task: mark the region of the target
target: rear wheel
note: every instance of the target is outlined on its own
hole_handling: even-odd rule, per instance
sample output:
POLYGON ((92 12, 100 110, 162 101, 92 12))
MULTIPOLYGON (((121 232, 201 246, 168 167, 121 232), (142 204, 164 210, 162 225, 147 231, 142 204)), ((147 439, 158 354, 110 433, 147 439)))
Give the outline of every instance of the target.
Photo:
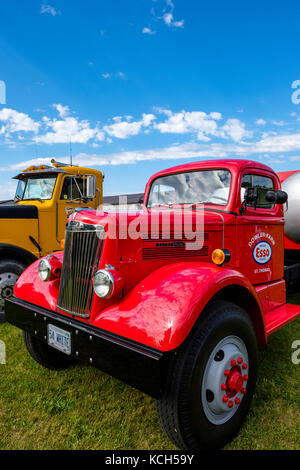
POLYGON ((27 332, 23 331, 23 336, 25 345, 29 353, 34 360, 42 366, 52 370, 57 370, 64 369, 76 363, 75 359, 49 346, 38 339, 34 337, 27 332))
POLYGON ((6 259, 0 261, 0 322, 5 322, 5 300, 11 297, 13 294, 14 287, 19 277, 26 268, 24 264, 18 261, 6 259))
POLYGON ((192 450, 221 448, 234 437, 242 425, 247 415, 255 388, 257 369, 257 345, 255 332, 252 323, 245 311, 235 305, 228 302, 215 301, 203 313, 203 317, 181 349, 176 352, 170 364, 164 395, 157 403, 158 415, 163 428, 169 437, 179 448, 192 450))

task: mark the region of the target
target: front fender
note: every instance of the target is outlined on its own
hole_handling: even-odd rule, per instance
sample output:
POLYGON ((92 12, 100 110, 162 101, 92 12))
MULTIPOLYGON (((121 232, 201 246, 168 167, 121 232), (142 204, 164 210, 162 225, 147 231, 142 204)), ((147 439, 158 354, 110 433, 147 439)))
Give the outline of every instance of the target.
POLYGON ((162 351, 170 351, 177 348, 187 337, 202 310, 213 296, 222 289, 230 285, 237 285, 245 287, 255 299, 262 315, 262 309, 260 301, 252 285, 241 273, 231 268, 219 267, 206 263, 188 262, 190 263, 178 263, 165 266, 152 273, 130 291, 128 295, 119 302, 103 310, 93 318, 92 322, 95 326, 134 340, 162 351))
MULTIPOLYGON (((40 278, 38 271, 38 267, 40 260, 37 260, 26 269, 19 278, 14 289, 14 296, 20 299, 41 307, 55 311, 57 303, 59 292, 60 278, 58 278, 48 282, 43 282, 40 278)), ((63 252, 56 252, 55 256, 63 262, 63 252)))

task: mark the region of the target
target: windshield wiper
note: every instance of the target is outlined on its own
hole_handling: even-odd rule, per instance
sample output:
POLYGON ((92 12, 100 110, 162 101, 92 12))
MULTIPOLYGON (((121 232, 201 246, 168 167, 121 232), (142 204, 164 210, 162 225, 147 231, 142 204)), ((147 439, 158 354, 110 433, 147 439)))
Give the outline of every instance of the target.
POLYGON ((189 208, 196 208, 196 206, 203 204, 212 204, 210 205, 215 204, 210 201, 200 201, 195 203, 194 203, 189 206, 189 208))
POLYGON ((34 201, 36 200, 43 203, 45 201, 39 198, 27 198, 29 199, 25 198, 27 199, 20 199, 23 201, 34 201))
POLYGON ((165 203, 167 204, 157 204, 150 206, 150 208, 165 207, 170 207, 175 204, 171 203, 167 203, 169 204, 165 203))

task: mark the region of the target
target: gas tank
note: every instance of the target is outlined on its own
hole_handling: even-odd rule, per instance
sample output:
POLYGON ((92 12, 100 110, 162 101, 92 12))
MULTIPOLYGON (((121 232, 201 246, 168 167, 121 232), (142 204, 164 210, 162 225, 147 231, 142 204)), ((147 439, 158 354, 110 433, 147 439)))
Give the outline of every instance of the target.
POLYGON ((282 188, 288 195, 288 201, 285 212, 285 235, 291 240, 296 243, 300 244, 300 170, 290 172, 284 172, 278 173, 281 183, 282 188))

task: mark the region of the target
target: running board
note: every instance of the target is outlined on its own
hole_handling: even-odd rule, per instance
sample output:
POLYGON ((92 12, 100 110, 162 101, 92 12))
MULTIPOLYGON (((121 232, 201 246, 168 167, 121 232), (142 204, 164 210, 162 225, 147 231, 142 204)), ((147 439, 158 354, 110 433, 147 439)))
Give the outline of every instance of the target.
POLYGON ((300 305, 285 304, 275 309, 270 311, 265 315, 266 331, 267 337, 273 333, 282 327, 298 317, 300 317, 300 305))

